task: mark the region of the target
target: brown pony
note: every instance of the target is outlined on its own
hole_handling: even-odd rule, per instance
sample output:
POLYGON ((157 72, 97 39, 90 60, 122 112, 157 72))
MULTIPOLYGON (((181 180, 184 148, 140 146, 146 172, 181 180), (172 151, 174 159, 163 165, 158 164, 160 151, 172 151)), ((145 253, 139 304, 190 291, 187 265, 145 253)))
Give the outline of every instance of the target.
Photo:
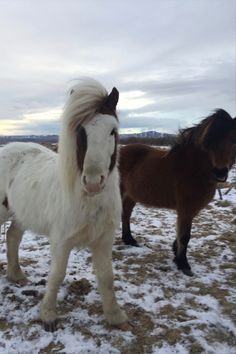
POLYGON ((181 131, 174 146, 168 151, 161 150, 142 144, 134 144, 121 147, 119 165, 121 177, 121 189, 123 204, 122 227, 122 238, 125 244, 138 246, 136 240, 132 237, 130 227, 130 217, 134 206, 138 202, 148 206, 173 209, 177 211, 177 237, 173 244, 174 260, 177 266, 185 275, 193 276, 192 272, 186 256, 187 247, 191 234, 191 228, 193 219, 198 213, 203 208, 210 202, 215 193, 217 182, 226 181, 229 170, 235 161, 236 153, 236 118, 232 118, 225 110, 219 109, 215 113, 201 121, 198 125, 181 131))

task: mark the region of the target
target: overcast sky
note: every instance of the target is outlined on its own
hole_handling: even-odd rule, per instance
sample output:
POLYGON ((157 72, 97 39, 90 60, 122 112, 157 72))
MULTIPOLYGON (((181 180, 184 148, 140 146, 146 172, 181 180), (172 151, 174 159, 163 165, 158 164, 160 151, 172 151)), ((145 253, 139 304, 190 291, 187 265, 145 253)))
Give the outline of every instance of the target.
POLYGON ((165 132, 176 132, 179 128, 189 126, 198 122, 217 108, 224 108, 234 117, 236 112, 236 0, 69 0, 49 0, 45 1, 19 0, 0 0, 0 134, 55 134, 59 132, 60 117, 69 87, 75 83, 74 79, 84 76, 89 76, 98 80, 110 91, 114 85, 120 92, 120 100, 118 105, 121 127, 121 132, 155 130, 165 132))

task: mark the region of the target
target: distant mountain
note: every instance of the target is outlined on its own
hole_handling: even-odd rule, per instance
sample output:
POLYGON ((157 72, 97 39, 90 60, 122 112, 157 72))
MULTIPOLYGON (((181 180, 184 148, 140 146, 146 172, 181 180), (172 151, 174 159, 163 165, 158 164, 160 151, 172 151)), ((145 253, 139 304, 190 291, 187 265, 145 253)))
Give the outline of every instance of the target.
POLYGON ((154 139, 163 137, 167 137, 171 135, 170 134, 164 133, 160 133, 156 131, 149 131, 145 132, 138 133, 126 134, 120 134, 120 138, 125 139, 133 138, 150 139, 154 139))
POLYGON ((11 142, 17 142, 15 141, 22 142, 27 142, 46 143, 44 144, 51 143, 57 143, 58 141, 58 135, 17 135, 15 136, 0 136, 0 144, 5 144, 11 142))
POLYGON ((176 136, 171 134, 164 133, 160 133, 155 131, 148 131, 146 132, 139 133, 133 134, 121 134, 119 139, 121 144, 143 143, 145 144, 152 145, 157 145, 161 146, 166 145, 172 145, 176 140, 176 136))
MULTIPOLYGON (((158 144, 162 145, 168 143, 166 144, 170 144, 175 137, 174 135, 169 134, 165 133, 161 133, 154 131, 149 131, 145 132, 130 134, 120 134, 119 138, 120 142, 126 144, 126 143, 141 142, 149 144, 158 144)), ((18 135, 14 136, 0 136, 0 145, 6 144, 6 143, 19 141, 20 142, 33 142, 45 144, 54 144, 58 143, 58 135, 18 135)))

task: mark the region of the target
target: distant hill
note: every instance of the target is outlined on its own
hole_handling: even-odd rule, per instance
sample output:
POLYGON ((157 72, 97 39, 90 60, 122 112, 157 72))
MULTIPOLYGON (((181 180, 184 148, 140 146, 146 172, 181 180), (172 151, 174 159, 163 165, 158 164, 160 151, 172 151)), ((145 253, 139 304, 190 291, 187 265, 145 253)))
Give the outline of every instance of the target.
POLYGON ((174 143, 176 139, 176 135, 166 133, 162 133, 154 131, 149 131, 140 133, 132 134, 120 134, 120 142, 123 144, 138 143, 136 142, 152 145, 170 145, 174 143))
MULTIPOLYGON (((175 139, 175 135, 165 133, 161 133, 154 131, 149 131, 145 132, 132 134, 120 134, 119 137, 120 143, 125 144, 140 142, 153 145, 168 145, 172 144, 175 139)), ((0 136, 0 146, 10 142, 34 142, 44 144, 54 144, 58 143, 58 135, 18 135, 14 136, 0 136)))
POLYGON ((0 143, 1 145, 4 144, 11 142, 32 142, 49 144, 58 143, 58 135, 19 135, 14 136, 0 136, 0 143))

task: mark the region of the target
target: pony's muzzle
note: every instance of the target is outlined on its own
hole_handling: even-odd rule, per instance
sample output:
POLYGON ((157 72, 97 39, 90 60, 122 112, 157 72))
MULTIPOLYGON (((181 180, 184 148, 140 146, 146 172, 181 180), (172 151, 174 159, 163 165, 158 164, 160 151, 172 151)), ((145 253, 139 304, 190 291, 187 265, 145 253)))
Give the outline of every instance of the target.
POLYGON ((83 175, 82 178, 82 184, 85 191, 88 195, 92 196, 99 193, 103 190, 105 183, 105 177, 102 175, 101 175, 94 177, 93 175, 93 177, 85 175, 83 175))
POLYGON ((219 182, 225 182, 227 180, 228 174, 229 169, 226 167, 224 168, 213 168, 213 175, 215 180, 219 182))

